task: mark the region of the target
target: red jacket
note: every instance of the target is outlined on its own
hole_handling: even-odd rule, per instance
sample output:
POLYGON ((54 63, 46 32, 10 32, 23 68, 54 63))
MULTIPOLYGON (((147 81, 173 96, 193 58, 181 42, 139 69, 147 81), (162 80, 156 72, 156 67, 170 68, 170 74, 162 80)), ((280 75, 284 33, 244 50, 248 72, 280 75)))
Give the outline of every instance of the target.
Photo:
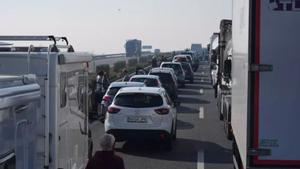
POLYGON ((89 160, 87 165, 86 168, 87 169, 125 169, 124 167, 124 163, 122 158, 117 155, 115 155, 113 151, 97 151, 93 157, 89 160))

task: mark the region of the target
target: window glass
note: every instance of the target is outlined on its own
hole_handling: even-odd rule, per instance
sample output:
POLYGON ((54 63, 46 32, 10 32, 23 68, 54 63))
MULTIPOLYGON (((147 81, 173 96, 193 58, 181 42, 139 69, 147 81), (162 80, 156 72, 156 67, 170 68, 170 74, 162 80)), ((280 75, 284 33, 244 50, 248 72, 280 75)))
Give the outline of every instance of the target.
POLYGON ((138 93, 121 93, 123 94, 119 94, 115 99, 115 104, 119 106, 128 107, 140 108, 147 107, 157 107, 163 105, 163 101, 161 96, 156 94, 138 93))
POLYGON ((7 159, 7 157, 10 153, 8 152, 12 152, 14 150, 15 132, 15 117, 13 112, 13 108, 7 108, 5 109, 0 109, 0 162, 2 158, 3 159, 7 159))
POLYGON ((67 100, 66 85, 66 81, 67 83, 66 78, 67 78, 66 75, 68 75, 64 72, 63 71, 60 75, 60 107, 65 107, 66 105, 67 100))
POLYGON ((173 81, 173 80, 171 76, 171 74, 167 73, 151 73, 151 75, 155 75, 159 76, 160 81, 163 83, 172 83, 173 81))
POLYGON ((120 89, 122 87, 113 87, 109 88, 107 95, 108 94, 109 95, 113 95, 113 96, 117 94, 117 93, 120 89))
POLYGON ((86 110, 86 89, 85 76, 81 73, 78 77, 78 89, 77 94, 78 108, 81 112, 85 112, 86 110))
POLYGON ((131 81, 134 82, 142 82, 143 83, 144 82, 146 78, 132 78, 131 81))
POLYGON ((163 64, 162 67, 173 68, 173 69, 177 75, 177 73, 182 73, 182 72, 181 68, 179 64, 163 64))

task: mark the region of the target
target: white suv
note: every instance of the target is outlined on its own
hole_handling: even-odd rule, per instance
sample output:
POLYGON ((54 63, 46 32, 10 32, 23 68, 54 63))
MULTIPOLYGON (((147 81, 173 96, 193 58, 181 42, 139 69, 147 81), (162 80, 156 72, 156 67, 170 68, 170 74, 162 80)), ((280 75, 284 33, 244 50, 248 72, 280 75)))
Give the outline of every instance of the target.
POLYGON ((176 126, 177 116, 176 105, 171 100, 163 88, 147 87, 131 87, 129 88, 124 88, 120 89, 114 99, 112 104, 108 109, 105 121, 105 132, 113 134, 116 138, 117 141, 129 140, 132 139, 156 139, 162 143, 166 149, 172 149, 172 140, 176 138, 176 126))

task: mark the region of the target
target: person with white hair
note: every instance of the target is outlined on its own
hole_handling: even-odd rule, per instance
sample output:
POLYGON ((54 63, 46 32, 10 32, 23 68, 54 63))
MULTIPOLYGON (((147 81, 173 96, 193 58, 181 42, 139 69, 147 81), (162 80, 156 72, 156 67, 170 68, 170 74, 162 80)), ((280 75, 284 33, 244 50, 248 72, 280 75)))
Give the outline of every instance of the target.
POLYGON ((96 152, 95 154, 88 162, 86 169, 125 169, 123 159, 119 156, 115 154, 114 149, 115 142, 115 138, 113 135, 109 134, 105 134, 101 137, 100 142, 100 146, 101 150, 96 152))

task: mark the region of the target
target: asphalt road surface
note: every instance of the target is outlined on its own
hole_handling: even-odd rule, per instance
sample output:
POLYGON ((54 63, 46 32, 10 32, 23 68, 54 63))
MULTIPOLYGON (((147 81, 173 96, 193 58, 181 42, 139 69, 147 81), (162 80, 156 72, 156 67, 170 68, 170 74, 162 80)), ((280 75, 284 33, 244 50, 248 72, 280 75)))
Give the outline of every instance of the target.
MULTIPOLYGON (((178 113, 177 130, 177 139, 173 145, 173 150, 169 151, 163 150, 155 141, 132 141, 117 143, 116 146, 116 153, 124 159, 126 169, 205 169, 232 169, 233 167, 231 147, 231 141, 228 141, 224 133, 223 124, 218 117, 216 102, 211 84, 210 85, 211 79, 209 73, 209 66, 203 63, 195 74, 195 80, 193 84, 187 84, 185 88, 180 88, 178 93, 181 104, 177 109, 178 113)), ((102 123, 98 121, 94 121, 90 125, 93 134, 94 148, 94 152, 99 148, 99 138, 104 132, 104 128, 102 123)))

